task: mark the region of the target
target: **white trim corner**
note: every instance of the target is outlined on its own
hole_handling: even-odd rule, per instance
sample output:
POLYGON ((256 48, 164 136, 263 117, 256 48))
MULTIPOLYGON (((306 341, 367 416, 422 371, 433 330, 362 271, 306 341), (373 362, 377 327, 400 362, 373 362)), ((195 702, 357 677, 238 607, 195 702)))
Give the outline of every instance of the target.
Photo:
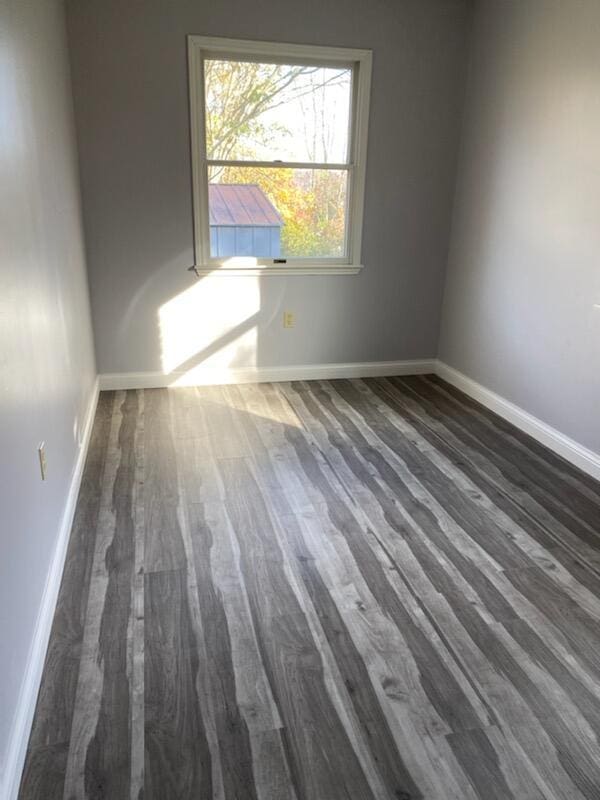
POLYGON ((600 480, 600 454, 596 453, 510 401, 442 361, 437 359, 435 373, 441 378, 504 419, 595 479, 600 480))

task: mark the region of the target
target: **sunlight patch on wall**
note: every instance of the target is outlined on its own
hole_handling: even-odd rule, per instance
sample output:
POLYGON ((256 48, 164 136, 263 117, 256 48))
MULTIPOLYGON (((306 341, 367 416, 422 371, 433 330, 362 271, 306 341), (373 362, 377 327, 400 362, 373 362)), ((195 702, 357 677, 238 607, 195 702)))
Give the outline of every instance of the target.
POLYGON ((256 324, 260 307, 260 292, 257 278, 250 277, 236 278, 214 278, 208 277, 198 281, 193 285, 161 306, 158 313, 160 333, 162 366, 164 374, 179 372, 200 374, 204 368, 217 373, 231 367, 250 367, 256 365, 257 330, 256 324))

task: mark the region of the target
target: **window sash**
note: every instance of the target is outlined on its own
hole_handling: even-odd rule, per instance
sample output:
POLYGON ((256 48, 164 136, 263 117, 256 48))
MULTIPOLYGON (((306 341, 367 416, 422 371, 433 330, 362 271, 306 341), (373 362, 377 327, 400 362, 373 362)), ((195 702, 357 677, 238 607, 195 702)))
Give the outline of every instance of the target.
POLYGON ((356 272, 361 268, 360 261, 366 156, 366 144, 371 71, 371 51, 218 39, 208 37, 188 36, 194 211, 195 265, 192 269, 208 272, 220 268, 230 269, 234 272, 249 272, 256 268, 259 272, 290 273, 297 267, 299 271, 313 267, 318 271, 356 272), (207 59, 344 67, 352 69, 351 104, 350 108, 348 162, 339 163, 211 159, 207 158, 205 118, 205 96, 204 63, 207 59), (227 166, 324 170, 345 170, 348 174, 345 220, 345 254, 340 257, 284 257, 280 259, 252 258, 225 259, 211 256, 208 193, 209 167, 227 166), (231 262, 240 261, 239 267, 231 262))
POLYGON ((203 158, 208 167, 240 167, 279 168, 332 170, 337 171, 351 171, 354 166, 351 162, 334 163, 324 162, 300 162, 280 160, 273 160, 269 161, 255 160, 217 159, 203 158))

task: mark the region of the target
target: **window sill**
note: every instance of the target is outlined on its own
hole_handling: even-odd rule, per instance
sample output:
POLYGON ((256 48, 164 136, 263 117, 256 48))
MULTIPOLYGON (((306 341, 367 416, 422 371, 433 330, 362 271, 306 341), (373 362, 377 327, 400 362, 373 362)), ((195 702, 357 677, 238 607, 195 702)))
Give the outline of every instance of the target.
POLYGON ((251 277, 273 275, 296 275, 300 276, 315 275, 356 275, 362 270, 363 265, 324 265, 312 264, 308 266, 287 266, 283 265, 254 267, 231 267, 221 266, 217 267, 197 266, 190 267, 188 271, 195 272, 198 277, 251 277))

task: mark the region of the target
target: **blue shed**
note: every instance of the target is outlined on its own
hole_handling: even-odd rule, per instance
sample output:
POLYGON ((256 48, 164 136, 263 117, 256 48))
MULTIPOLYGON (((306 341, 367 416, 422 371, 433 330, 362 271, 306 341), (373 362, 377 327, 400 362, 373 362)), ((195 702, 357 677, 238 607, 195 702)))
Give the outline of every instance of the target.
POLYGON ((209 184, 209 215, 211 256, 218 257, 247 256, 276 258, 280 256, 281 229, 283 222, 278 212, 259 186, 252 184, 209 184))

